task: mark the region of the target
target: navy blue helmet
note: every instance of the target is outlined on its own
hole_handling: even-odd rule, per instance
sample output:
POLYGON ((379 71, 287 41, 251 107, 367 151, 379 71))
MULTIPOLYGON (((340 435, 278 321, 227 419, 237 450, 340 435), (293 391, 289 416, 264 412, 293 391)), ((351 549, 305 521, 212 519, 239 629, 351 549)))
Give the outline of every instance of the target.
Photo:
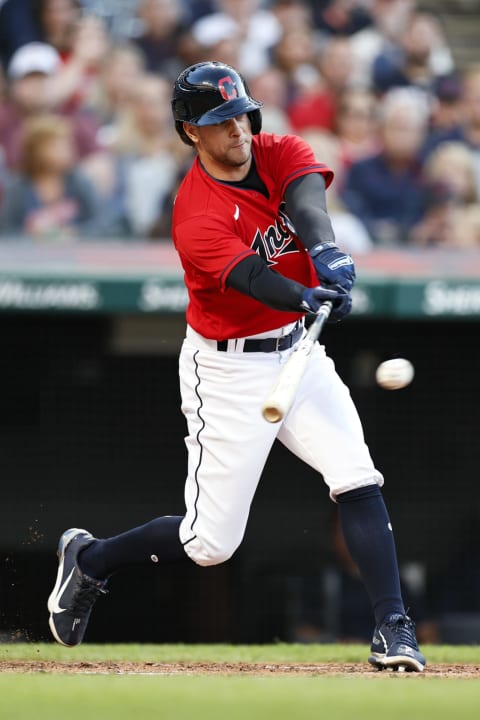
POLYGON ((199 126, 217 124, 242 114, 248 114, 253 134, 259 133, 261 129, 261 111, 262 103, 254 100, 250 95, 246 80, 231 66, 215 61, 209 61, 192 65, 184 70, 175 81, 172 100, 172 109, 176 129, 182 140, 189 145, 193 144, 186 134, 183 128, 183 121, 199 126))

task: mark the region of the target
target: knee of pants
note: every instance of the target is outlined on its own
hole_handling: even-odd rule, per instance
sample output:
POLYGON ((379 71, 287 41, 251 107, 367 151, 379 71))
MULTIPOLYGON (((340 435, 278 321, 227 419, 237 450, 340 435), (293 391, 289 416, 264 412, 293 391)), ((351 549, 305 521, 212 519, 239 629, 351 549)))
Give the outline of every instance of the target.
POLYGON ((204 567, 217 565, 227 561, 231 558, 240 543, 217 543, 200 538, 197 536, 184 545, 184 549, 189 558, 198 565, 204 567))

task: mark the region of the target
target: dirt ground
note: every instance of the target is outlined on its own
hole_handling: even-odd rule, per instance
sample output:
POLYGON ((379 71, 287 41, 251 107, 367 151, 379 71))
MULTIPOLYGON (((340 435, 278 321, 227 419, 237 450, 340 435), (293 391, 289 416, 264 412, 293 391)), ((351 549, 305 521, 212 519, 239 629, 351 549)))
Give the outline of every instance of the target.
POLYGON ((0 661, 0 673, 55 673, 78 674, 149 675, 231 675, 270 676, 331 676, 354 675, 365 677, 385 678, 402 676, 412 678, 432 677, 480 679, 480 665, 468 664, 437 664, 428 666, 424 673, 394 673, 390 671, 380 672, 371 668, 368 664, 342 663, 312 664, 274 664, 252 663, 199 663, 179 662, 175 663, 83 662, 62 663, 50 661, 0 661))

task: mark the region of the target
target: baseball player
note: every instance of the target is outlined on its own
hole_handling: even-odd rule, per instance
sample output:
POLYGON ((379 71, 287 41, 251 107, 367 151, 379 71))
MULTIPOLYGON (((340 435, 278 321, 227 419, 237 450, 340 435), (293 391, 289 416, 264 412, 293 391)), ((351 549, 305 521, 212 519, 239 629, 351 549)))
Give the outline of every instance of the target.
POLYGON ((173 214, 173 239, 183 266, 189 295, 186 335, 180 355, 181 406, 187 422, 188 470, 185 489, 186 515, 161 517, 112 538, 100 539, 77 527, 66 531, 60 539, 58 576, 48 602, 51 631, 58 642, 70 647, 82 642, 94 601, 106 592, 107 579, 122 567, 145 563, 155 565, 185 559, 206 567, 227 561, 242 541, 256 487, 275 438, 318 472, 336 503, 346 541, 369 593, 376 623, 369 660, 376 667, 422 671, 426 661, 418 649, 413 621, 407 616, 402 600, 392 528, 380 490, 384 479, 372 462, 356 409, 324 348, 317 343, 289 413, 279 425, 265 422, 260 409, 267 391, 304 333, 304 315, 315 314, 326 299, 334 303, 330 321, 339 322, 351 309, 350 291, 356 278, 352 258, 337 248, 326 208, 325 190, 334 178, 331 170, 315 158, 311 148, 299 137, 261 133, 261 103, 253 99, 243 78, 232 67, 216 62, 203 62, 185 69, 175 82, 172 104, 175 127, 182 141, 196 148, 196 158, 178 191, 173 214))

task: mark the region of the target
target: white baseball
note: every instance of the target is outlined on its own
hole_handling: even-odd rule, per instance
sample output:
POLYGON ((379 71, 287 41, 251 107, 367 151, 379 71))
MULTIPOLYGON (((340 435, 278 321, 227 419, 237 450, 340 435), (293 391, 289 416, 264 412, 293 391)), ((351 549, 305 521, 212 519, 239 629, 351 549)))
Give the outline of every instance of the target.
POLYGON ((404 388, 413 381, 414 373, 414 368, 411 362, 404 358, 395 358, 383 362, 377 367, 376 374, 376 381, 382 388, 390 390, 396 390, 404 388))

